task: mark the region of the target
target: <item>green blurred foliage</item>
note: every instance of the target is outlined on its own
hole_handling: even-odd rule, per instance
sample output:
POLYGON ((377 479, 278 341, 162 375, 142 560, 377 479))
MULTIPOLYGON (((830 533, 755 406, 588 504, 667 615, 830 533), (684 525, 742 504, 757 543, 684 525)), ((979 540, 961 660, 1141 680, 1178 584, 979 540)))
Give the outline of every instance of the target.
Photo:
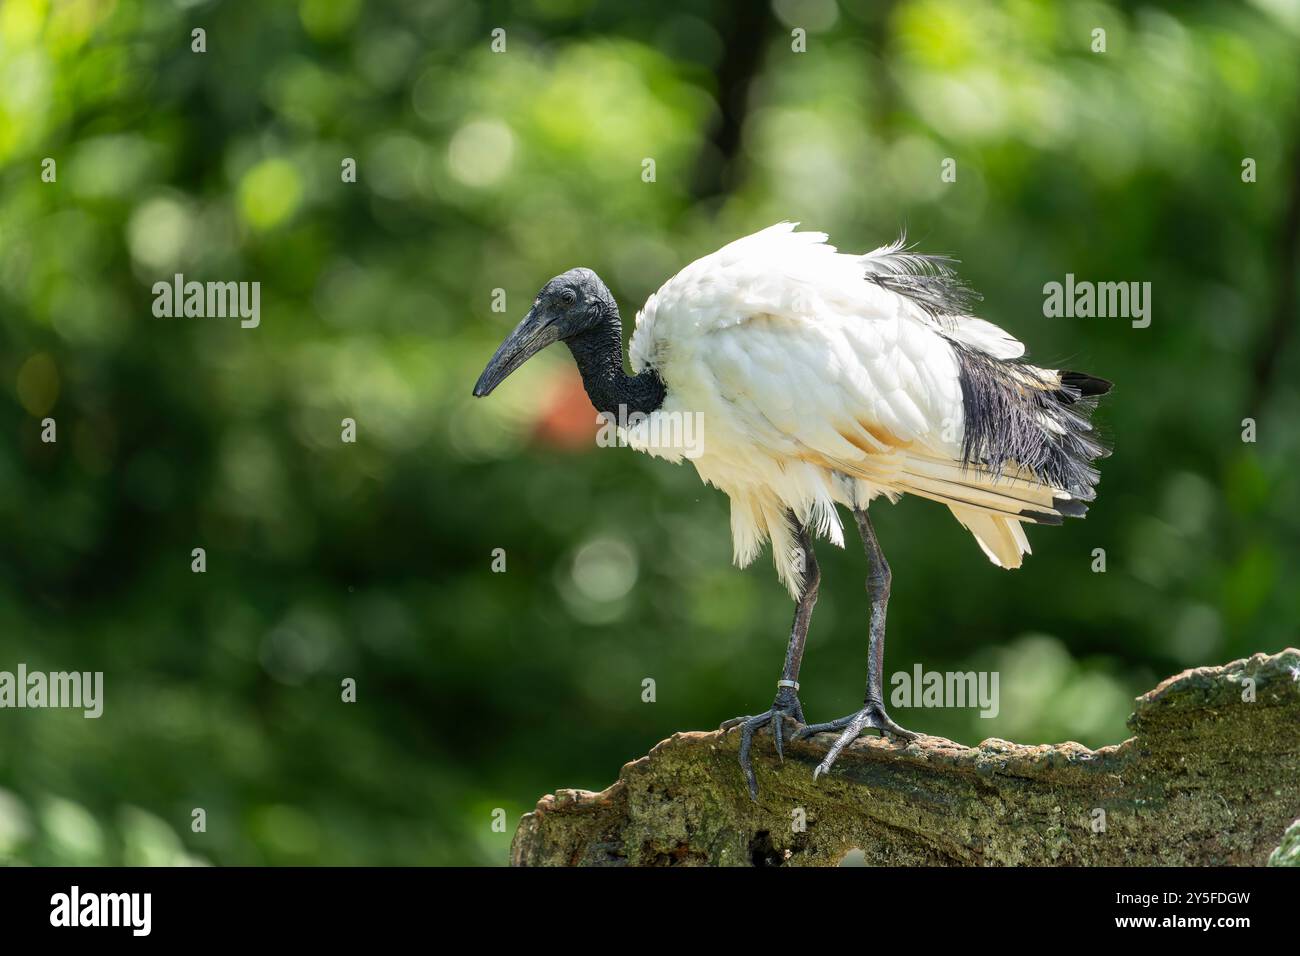
MULTIPOLYGON (((1102 745, 1123 739, 1130 698, 1171 671, 1294 644, 1300 612, 1300 396, 1294 335, 1264 381, 1260 363, 1296 319, 1285 211, 1296 201, 1300 6, 1293 0, 1249 4, 775 0, 733 156, 715 144, 731 5, 704 3, 211 2, 6 0, 0 13, 0 668, 104 670, 106 709, 98 721, 65 711, 0 711, 0 861, 43 863, 503 863, 510 834, 492 831, 495 807, 513 824, 540 794, 561 786, 600 788, 662 736, 768 706, 792 610, 767 561, 731 568, 727 502, 686 467, 595 446, 568 355, 551 349, 481 403, 468 396, 483 363, 547 278, 579 263, 598 270, 631 316, 644 297, 689 260, 782 218, 827 231, 842 249, 872 249, 906 225, 927 250, 957 252, 988 316, 1027 341, 1040 362, 1084 368, 1118 383, 1099 416, 1116 447, 1088 520, 1029 532, 1036 554, 1015 574, 994 569, 945 510, 917 499, 875 509, 894 573, 888 670, 998 669, 1002 712, 896 710, 902 724, 972 743, 989 736, 1102 745), (151 285, 180 271, 188 278, 260 281, 262 323, 153 317, 151 285), (1153 283, 1153 322, 1042 318, 1042 286, 1065 276, 1153 283), (191 549, 207 548, 207 573, 190 572, 191 549), (44 417, 58 420, 58 443, 39 441, 44 417), (942 158, 957 158, 957 183, 940 181, 942 158), (339 701, 343 678, 357 679, 357 703, 339 701), (792 28, 808 30, 807 53, 791 52, 792 28), (1244 417, 1257 417, 1258 442, 1241 442, 1244 417), (356 445, 338 438, 346 417, 359 423, 356 445), (506 549, 507 573, 491 573, 492 549, 506 549), (1258 182, 1241 182, 1243 157, 1257 161, 1258 182), (193 28, 207 30, 207 53, 191 52, 193 28), (340 181, 343 158, 356 159, 357 183, 340 181), (190 832, 193 808, 206 809, 207 832, 190 832), (1107 52, 1089 49, 1095 27, 1107 30, 1107 52), (41 181, 43 158, 57 161, 57 182, 41 181), (1093 548, 1105 548, 1107 572, 1092 573, 1093 548), (489 48, 495 27, 506 29, 506 53, 489 48), (697 188, 721 169, 724 193, 697 188)), ((801 681, 807 714, 825 720, 855 709, 865 673, 864 559, 821 547, 824 582, 801 681)))

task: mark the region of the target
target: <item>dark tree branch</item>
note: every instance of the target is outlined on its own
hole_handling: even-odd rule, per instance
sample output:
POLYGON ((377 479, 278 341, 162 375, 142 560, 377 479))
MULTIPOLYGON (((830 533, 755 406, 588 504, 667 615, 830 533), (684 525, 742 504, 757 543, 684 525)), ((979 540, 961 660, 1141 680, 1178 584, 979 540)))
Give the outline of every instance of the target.
POLYGON ((692 192, 697 199, 705 199, 725 193, 735 185, 744 124, 748 111, 750 87, 761 68, 764 50, 775 21, 768 2, 755 3, 750 0, 730 0, 721 6, 719 18, 716 24, 724 44, 724 52, 715 74, 720 117, 711 130, 698 158, 692 192))

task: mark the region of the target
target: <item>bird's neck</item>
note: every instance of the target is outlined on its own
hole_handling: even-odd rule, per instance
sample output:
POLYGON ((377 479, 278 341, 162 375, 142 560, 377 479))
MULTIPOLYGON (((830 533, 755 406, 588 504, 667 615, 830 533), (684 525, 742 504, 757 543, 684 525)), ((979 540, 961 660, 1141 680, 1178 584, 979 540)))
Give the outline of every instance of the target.
POLYGON ((591 329, 565 340, 580 371, 586 393, 598 412, 607 412, 619 417, 621 406, 628 414, 636 412, 648 415, 662 405, 666 392, 663 382, 652 368, 633 376, 627 375, 624 370, 622 350, 621 320, 616 306, 611 303, 606 306, 601 321, 591 329))

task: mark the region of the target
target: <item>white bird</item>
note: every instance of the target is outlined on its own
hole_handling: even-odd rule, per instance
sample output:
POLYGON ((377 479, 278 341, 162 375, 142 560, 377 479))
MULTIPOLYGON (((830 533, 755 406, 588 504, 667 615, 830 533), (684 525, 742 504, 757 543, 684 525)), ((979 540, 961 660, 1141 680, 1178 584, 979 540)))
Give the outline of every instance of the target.
POLYGON ((1024 361, 1025 346, 999 327, 968 314, 978 297, 954 275, 952 258, 911 252, 902 239, 863 255, 838 253, 822 232, 795 232, 796 224, 781 223, 733 242, 682 269, 645 302, 629 346, 633 375, 624 372, 619 311, 608 288, 591 269, 573 269, 546 282, 525 318, 498 349, 475 386, 474 395, 485 396, 533 354, 557 340, 569 345, 595 408, 622 423, 627 444, 671 461, 691 460, 703 480, 729 494, 735 562, 746 567, 770 541, 777 573, 797 603, 787 655, 771 709, 723 724, 742 727, 740 759, 752 796, 758 792, 749 757, 754 732, 770 722, 778 754, 783 754, 783 719, 793 718, 799 738, 824 731, 842 732, 813 775, 827 772, 842 749, 868 727, 904 740, 916 737, 889 718, 883 703, 883 648, 890 573, 867 513, 873 499, 917 495, 946 505, 994 564, 1016 568, 1030 550, 1024 523, 1054 524, 1085 513, 1099 477, 1091 462, 1109 452, 1091 431, 1090 414, 1111 383, 1085 374, 1040 368, 1024 361), (839 720, 807 726, 797 694, 799 668, 820 577, 812 545, 814 536, 844 546, 837 505, 851 510, 868 556, 871 610, 867 686, 863 709, 839 720))

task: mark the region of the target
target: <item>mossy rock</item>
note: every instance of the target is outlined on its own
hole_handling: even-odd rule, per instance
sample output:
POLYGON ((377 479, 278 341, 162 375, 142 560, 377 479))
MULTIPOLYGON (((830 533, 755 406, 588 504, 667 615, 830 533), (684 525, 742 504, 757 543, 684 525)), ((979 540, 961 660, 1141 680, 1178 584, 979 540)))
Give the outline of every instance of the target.
POLYGON ((992 738, 974 748, 924 735, 904 746, 868 736, 847 747, 830 774, 814 782, 812 772, 834 740, 833 734, 787 744, 784 762, 777 759, 767 730, 756 739, 753 754, 760 792, 752 802, 737 764, 738 731, 680 732, 623 768, 617 781, 601 793, 558 789, 521 820, 510 853, 514 865, 721 865, 834 866, 848 858, 870 865, 1300 865, 1300 714, 1300 650, 1290 649, 1177 674, 1138 699, 1129 723, 1135 737, 1094 751, 1075 742, 1030 747, 992 738))

